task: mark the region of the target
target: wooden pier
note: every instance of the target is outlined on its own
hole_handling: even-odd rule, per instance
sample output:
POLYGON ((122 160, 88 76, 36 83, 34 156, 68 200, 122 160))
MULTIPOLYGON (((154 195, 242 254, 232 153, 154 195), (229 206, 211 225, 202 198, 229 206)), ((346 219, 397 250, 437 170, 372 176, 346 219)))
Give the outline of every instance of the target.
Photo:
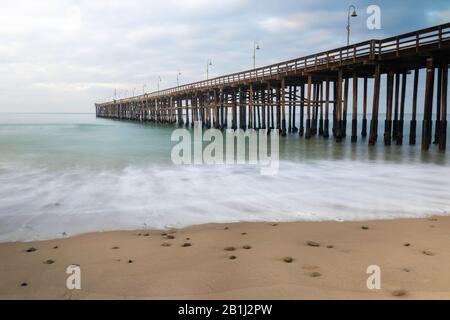
POLYGON ((434 142, 442 152, 446 147, 448 75, 448 66, 450 59, 450 23, 436 26, 380 40, 371 40, 267 66, 124 99, 95 104, 97 117, 170 123, 187 126, 193 125, 194 121, 200 121, 206 128, 259 129, 278 129, 282 136, 295 133, 308 139, 314 136, 333 137, 338 142, 346 138, 348 124, 350 129, 352 142, 357 142, 359 129, 361 138, 368 136, 368 144, 373 145, 378 141, 378 134, 381 84, 384 78, 386 82, 386 118, 384 124, 384 141, 386 145, 403 143, 405 111, 411 110, 409 144, 416 144, 419 69, 426 69, 421 145, 425 152, 434 142), (412 85, 412 105, 406 105, 406 87, 412 85), (368 93, 368 79, 373 85, 372 98, 368 93), (358 128, 357 115, 362 112, 361 128, 358 128), (358 97, 358 87, 362 84, 362 97, 358 97), (351 123, 347 124, 347 116, 350 109, 351 123), (372 117, 369 123, 368 114, 372 117))

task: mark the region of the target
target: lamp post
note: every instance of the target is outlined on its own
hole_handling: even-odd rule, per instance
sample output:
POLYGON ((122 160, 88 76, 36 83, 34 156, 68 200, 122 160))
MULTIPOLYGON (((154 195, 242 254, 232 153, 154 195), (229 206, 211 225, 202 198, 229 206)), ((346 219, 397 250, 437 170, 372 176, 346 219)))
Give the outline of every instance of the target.
POLYGON ((255 41, 254 40, 254 45, 253 50, 254 48, 253 52, 254 50, 253 57, 253 69, 256 69, 256 51, 259 50, 260 50, 260 48, 259 44, 255 41))
POLYGON ((161 81, 162 83, 162 80, 160 76, 158 76, 157 83, 157 91, 161 90, 158 88, 160 88, 159 85, 161 81))
POLYGON ((179 77, 181 76, 181 72, 179 71, 177 71, 177 87, 179 87, 179 77))
POLYGON ((209 78, 209 67, 212 66, 212 62, 210 58, 209 60, 207 60, 206 69, 207 81, 209 78))
POLYGON ((351 17, 357 17, 356 8, 354 5, 350 5, 348 8, 348 14, 347 19, 348 17, 347 25, 346 30, 347 28, 347 46, 349 46, 350 42, 350 23, 351 17), (353 11, 353 12, 350 11, 354 10, 353 11))

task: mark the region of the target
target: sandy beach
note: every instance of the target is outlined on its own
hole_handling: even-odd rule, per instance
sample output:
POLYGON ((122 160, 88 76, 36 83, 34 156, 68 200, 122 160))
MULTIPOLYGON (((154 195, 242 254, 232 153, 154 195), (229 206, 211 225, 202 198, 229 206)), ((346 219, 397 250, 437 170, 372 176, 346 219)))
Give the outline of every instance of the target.
POLYGON ((448 248, 450 241, 450 217, 429 217, 431 218, 356 222, 314 222, 209 224, 168 231, 147 230, 92 233, 48 241, 0 243, 0 298, 5 299, 318 299, 450 299, 450 252, 448 248), (66 290, 66 268, 73 263, 81 267, 81 290, 66 290), (381 289, 369 290, 365 284, 369 275, 365 272, 369 265, 378 265, 381 269, 381 289))

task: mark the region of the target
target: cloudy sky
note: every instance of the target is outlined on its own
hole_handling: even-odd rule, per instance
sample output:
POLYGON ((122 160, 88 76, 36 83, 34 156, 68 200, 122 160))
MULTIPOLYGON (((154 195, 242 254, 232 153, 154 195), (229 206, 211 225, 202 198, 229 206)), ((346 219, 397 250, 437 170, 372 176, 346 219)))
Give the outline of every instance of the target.
POLYGON ((162 78, 161 88, 175 86, 179 69, 181 84, 206 79, 206 60, 212 59, 211 76, 252 68, 253 41, 257 40, 261 47, 257 54, 257 65, 267 64, 345 45, 347 8, 351 3, 357 7, 358 17, 352 20, 352 42, 393 35, 450 21, 450 4, 449 0, 419 1, 341 1, 299 0, 293 1, 253 0, 85 0, 4 0, 0 5, 0 112, 93 112, 93 102, 111 99, 116 87, 118 96, 142 93, 145 84, 145 91, 156 91, 158 75, 162 78), (371 4, 378 4, 382 11, 382 30, 368 30, 366 26, 366 7, 371 4))

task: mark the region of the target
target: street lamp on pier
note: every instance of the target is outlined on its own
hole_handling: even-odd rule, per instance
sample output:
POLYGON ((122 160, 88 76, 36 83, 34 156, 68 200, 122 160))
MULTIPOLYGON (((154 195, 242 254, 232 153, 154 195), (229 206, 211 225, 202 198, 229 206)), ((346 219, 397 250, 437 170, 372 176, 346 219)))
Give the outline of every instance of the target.
POLYGON ((259 50, 260 50, 260 48, 259 44, 255 41, 254 40, 253 52, 254 50, 253 55, 253 69, 256 69, 256 51, 259 50))
POLYGON ((351 17, 357 17, 356 8, 354 5, 350 5, 348 8, 348 14, 347 19, 348 17, 347 25, 346 30, 347 28, 347 46, 349 46, 350 42, 350 23, 351 17))
POLYGON ((209 67, 212 66, 212 62, 210 58, 209 60, 208 58, 206 66, 206 70, 207 80, 209 79, 209 67))

